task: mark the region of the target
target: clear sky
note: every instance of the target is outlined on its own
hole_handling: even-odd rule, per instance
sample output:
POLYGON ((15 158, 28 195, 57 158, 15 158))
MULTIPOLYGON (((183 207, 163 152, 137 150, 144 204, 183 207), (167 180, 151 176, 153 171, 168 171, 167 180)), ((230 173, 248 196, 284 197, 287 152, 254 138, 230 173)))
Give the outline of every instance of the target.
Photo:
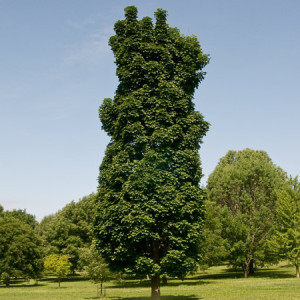
POLYGON ((38 218, 54 213, 70 202, 97 190, 98 169, 103 157, 106 146, 109 140, 101 126, 98 116, 98 109, 105 97, 113 97, 117 84, 113 54, 107 44, 109 38, 113 33, 113 25, 119 19, 124 19, 124 7, 131 5, 137 6, 140 18, 153 15, 158 7, 168 10, 168 22, 170 26, 179 28, 182 34, 196 34, 204 52, 210 54, 211 62, 205 69, 207 75, 195 94, 196 109, 212 124, 200 151, 204 175, 203 184, 220 159, 229 150, 240 150, 247 148, 265 150, 276 164, 293 176, 299 175, 300 157, 300 55, 300 0, 253 0, 249 1, 235 0, 156 0, 148 1, 110 0, 0 0, 0 34, 1 38, 0 55, 0 202, 7 211, 16 208, 25 209, 38 218))

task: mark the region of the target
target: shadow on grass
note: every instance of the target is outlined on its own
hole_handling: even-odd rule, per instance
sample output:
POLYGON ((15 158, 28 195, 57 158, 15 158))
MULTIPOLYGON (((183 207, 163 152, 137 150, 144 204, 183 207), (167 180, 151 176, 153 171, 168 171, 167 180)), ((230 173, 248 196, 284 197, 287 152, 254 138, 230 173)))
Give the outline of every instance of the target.
POLYGON ((224 270, 220 273, 214 274, 202 274, 194 278, 200 280, 202 280, 201 281, 206 279, 209 280, 227 279, 243 278, 243 274, 242 271, 233 270, 231 269, 227 269, 229 270, 224 270))
MULTIPOLYGON (((89 278, 78 275, 74 275, 64 278, 61 279, 61 283, 66 282, 70 282, 85 281, 89 281, 89 278)), ((55 277, 47 277, 39 279, 39 282, 58 282, 58 279, 55 277)))
MULTIPOLYGON (((193 295, 189 296, 177 295, 179 296, 161 296, 161 300, 199 300, 204 298, 200 298, 193 295)), ((111 299, 114 300, 149 300, 152 298, 150 297, 115 297, 111 299)))
MULTIPOLYGON (((203 280, 203 279, 194 278, 192 279, 187 279, 183 281, 175 281, 169 280, 167 285, 161 285, 161 288, 168 287, 175 287, 183 285, 187 286, 191 286, 207 284, 211 283, 211 282, 203 280)), ((106 287, 113 288, 111 289, 118 288, 136 288, 147 287, 151 287, 151 282, 146 280, 139 282, 126 281, 113 285, 109 285, 109 281, 106 285, 106 287)))
POLYGON ((261 269, 263 270, 258 270, 254 275, 253 277, 256 278, 271 278, 278 279, 282 278, 283 279, 288 278, 292 278, 296 277, 288 271, 287 270, 273 269, 261 269))
POLYGON ((89 281, 90 279, 84 276, 77 275, 79 276, 72 276, 65 278, 64 278, 62 282, 70 282, 85 281, 89 281))
MULTIPOLYGON (((23 284, 11 284, 11 285, 7 287, 2 285, 1 284, 0 289, 7 289, 14 288, 12 289, 21 288, 31 288, 33 289, 38 287, 47 286, 43 284, 30 284, 32 285, 28 284, 29 285, 23 284)), ((62 289, 66 289, 68 287, 60 286, 62 287, 55 286, 57 287, 53 287, 50 289, 58 289, 58 290, 62 289)))
MULTIPOLYGON (((280 269, 276 268, 276 269, 269 268, 269 269, 257 269, 253 275, 249 275, 249 278, 278 278, 276 279, 283 278, 281 279, 288 278, 293 278, 294 276, 287 270, 280 269)), ((228 270, 223 270, 222 273, 214 274, 202 274, 194 278, 203 281, 201 280, 206 280, 231 279, 237 279, 244 278, 243 273, 244 272, 240 270, 230 269, 226 269, 228 270)))
POLYGON ((57 278, 51 277, 47 277, 39 279, 39 282, 56 282, 57 284, 57 281, 58 283, 57 278))
POLYGON ((11 288, 33 288, 38 287, 45 286, 45 284, 23 284, 13 283, 11 284, 7 287, 8 286, 1 285, 0 288, 8 288, 8 289, 11 288))

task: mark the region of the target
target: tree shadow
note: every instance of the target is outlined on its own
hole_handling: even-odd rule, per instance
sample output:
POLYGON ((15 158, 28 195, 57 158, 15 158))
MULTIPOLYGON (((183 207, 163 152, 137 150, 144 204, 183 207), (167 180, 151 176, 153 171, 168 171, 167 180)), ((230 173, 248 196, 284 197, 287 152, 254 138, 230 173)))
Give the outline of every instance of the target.
POLYGON ((83 276, 77 275, 79 276, 71 276, 63 279, 62 282, 70 282, 85 281, 89 281, 90 279, 90 278, 83 276))
POLYGON ((169 287, 173 286, 175 287, 183 285, 189 286, 193 286, 197 285, 197 286, 206 284, 210 284, 211 283, 210 281, 206 281, 202 279, 198 279, 194 278, 195 279, 189 280, 187 279, 183 281, 179 282, 175 282, 169 281, 167 285, 162 285, 161 287, 163 288, 164 286, 169 287))
MULTIPOLYGON (((61 283, 66 282, 72 282, 83 281, 87 281, 91 280, 89 278, 78 275, 72 275, 61 279, 60 281, 61 283)), ((56 282, 57 284, 58 280, 57 277, 44 277, 38 280, 40 282, 56 282)))
MULTIPOLYGON (((48 277, 50 278, 46 277, 45 277, 40 279, 39 278, 39 282, 57 282, 57 278, 53 277, 48 277)), ((62 279, 61 282, 63 282, 62 279)))
MULTIPOLYGON (((161 300, 200 300, 204 298, 200 298, 193 295, 188 296, 178 295, 176 296, 161 296, 161 300)), ((150 297, 115 297, 110 299, 115 300, 149 300, 152 298, 150 297)))
POLYGON ((0 288, 33 288, 38 287, 45 286, 45 284, 23 284, 13 283, 8 286, 8 287, 4 285, 0 285, 0 288))
POLYGON ((229 269, 227 270, 223 270, 222 273, 212 274, 202 274, 194 278, 200 280, 206 279, 209 280, 228 279, 243 278, 243 274, 242 271, 232 270, 233 269, 229 269))
POLYGON ((269 269, 263 269, 256 272, 253 276, 253 277, 258 278, 265 278, 278 279, 282 278, 283 279, 288 278, 292 278, 296 277, 296 276, 292 274, 287 270, 271 269, 271 268, 269 269))
MULTIPOLYGON (((277 267, 273 269, 271 268, 265 268, 256 270, 254 274, 250 274, 248 278, 284 278, 291 278, 296 277, 291 274, 289 270, 284 269, 282 268, 286 268, 286 266, 283 266, 279 268, 277 267)), ((220 273, 214 274, 202 274, 194 278, 201 281, 204 280, 208 280, 229 279, 239 279, 244 278, 243 272, 242 270, 230 269, 226 269, 228 270, 224 270, 220 273)))
MULTIPOLYGON (((168 287, 175 287, 183 285, 191 286, 207 284, 210 284, 211 282, 203 280, 203 279, 194 278, 192 279, 187 279, 183 281, 175 281, 169 280, 167 284, 165 285, 161 284, 161 288, 168 287)), ((125 281, 111 286, 108 282, 106 285, 107 288, 112 288, 110 289, 119 288, 136 288, 147 287, 151 287, 151 282, 147 280, 140 282, 125 281)))

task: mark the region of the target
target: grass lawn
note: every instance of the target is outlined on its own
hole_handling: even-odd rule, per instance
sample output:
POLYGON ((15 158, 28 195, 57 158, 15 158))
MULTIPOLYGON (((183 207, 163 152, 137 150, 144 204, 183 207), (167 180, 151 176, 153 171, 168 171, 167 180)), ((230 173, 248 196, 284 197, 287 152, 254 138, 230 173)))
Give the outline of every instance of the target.
MULTIPOLYGON (((188 277, 184 282, 177 280, 169 280, 168 285, 161 287, 162 300, 169 300, 226 299, 230 300, 239 299, 247 299, 252 300, 261 299, 265 300, 300 299, 300 279, 295 278, 295 271, 293 267, 285 265, 281 265, 268 269, 260 270, 256 272, 255 276, 244 279, 241 272, 234 272, 229 270, 225 267, 215 267, 208 270, 206 274, 198 274, 188 277)), ((33 282, 23 282, 15 283, 7 288, 2 285, 0 287, 0 299, 28 299, 32 300, 57 299, 69 300, 78 299, 97 299, 97 289, 95 284, 78 277, 61 282, 61 288, 58 288, 57 282, 52 279, 41 280, 37 286, 33 285, 33 282)), ((121 300, 150 300, 150 281, 145 281, 141 282, 134 280, 127 280, 120 283, 111 281, 104 284, 106 296, 104 299, 121 300)))

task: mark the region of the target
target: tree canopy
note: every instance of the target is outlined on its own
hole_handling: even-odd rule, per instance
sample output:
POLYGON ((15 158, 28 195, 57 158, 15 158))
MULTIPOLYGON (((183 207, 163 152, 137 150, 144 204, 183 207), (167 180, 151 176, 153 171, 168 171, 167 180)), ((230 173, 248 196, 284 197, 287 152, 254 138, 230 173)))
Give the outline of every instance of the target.
POLYGON ((229 246, 229 254, 227 258, 232 265, 236 267, 241 267, 244 271, 244 276, 247 277, 249 273, 249 269, 254 262, 258 265, 262 265, 272 257, 267 255, 266 242, 271 235, 275 221, 275 211, 277 196, 276 191, 281 188, 285 180, 285 174, 279 167, 275 166, 266 152, 247 149, 240 151, 230 151, 221 159, 217 166, 208 179, 207 188, 210 201, 222 207, 223 236, 226 240, 229 246))
POLYGON ((45 259, 44 263, 45 271, 50 272, 56 276, 58 281, 58 285, 60 288, 61 279, 67 276, 70 271, 71 267, 71 263, 69 260, 70 256, 68 255, 49 254, 45 259))
POLYGON ((84 197, 77 202, 72 201, 68 204, 60 211, 53 215, 45 217, 37 227, 37 231, 42 238, 46 255, 55 254, 68 254, 72 265, 70 270, 74 271, 78 268, 79 253, 79 249, 85 247, 90 247, 92 242, 93 228, 93 224, 95 213, 95 194, 91 194, 84 197))
POLYGON ((99 298, 103 296, 103 283, 106 279, 111 273, 108 268, 108 266, 105 262, 103 258, 99 255, 99 253, 96 249, 94 243, 92 243, 91 247, 87 248, 82 248, 80 251, 80 256, 79 265, 81 265, 82 269, 91 280, 95 283, 100 283, 100 291, 98 294, 99 298))
POLYGON ((209 60, 208 55, 203 54, 196 36, 183 36, 178 29, 170 27, 166 22, 167 12, 159 8, 155 13, 156 23, 152 24, 152 19, 148 17, 138 20, 136 7, 130 6, 125 9, 125 20, 117 21, 114 28, 116 34, 110 38, 109 43, 115 55, 119 82, 114 99, 105 98, 100 109, 100 116, 102 127, 111 138, 100 168, 99 187, 97 198, 99 208, 95 224, 95 232, 99 251, 113 269, 131 270, 136 273, 149 274, 152 278, 152 299, 159 299, 159 274, 166 274, 183 278, 187 272, 194 268, 199 260, 199 240, 201 235, 203 214, 202 207, 203 194, 199 186, 202 173, 198 151, 209 126, 201 114, 194 109, 193 99, 194 91, 206 74, 202 70, 209 60))
POLYGON ((200 245, 202 257, 200 266, 203 271, 207 268, 216 265, 223 263, 226 259, 228 255, 228 250, 229 246, 227 241, 224 237, 224 228, 222 220, 224 220, 224 212, 222 207, 216 206, 215 202, 206 199, 205 204, 205 219, 203 231, 203 236, 201 240, 200 245))
POLYGON ((275 232, 270 241, 270 247, 273 253, 280 258, 287 259, 296 267, 296 277, 300 279, 299 265, 300 267, 300 184, 297 177, 294 178, 290 177, 283 189, 278 190, 277 193, 278 199, 276 205, 276 225, 275 232))
POLYGON ((38 223, 36 220, 35 216, 31 214, 27 213, 25 209, 24 210, 20 209, 14 209, 11 211, 5 211, 4 214, 6 216, 10 216, 20 220, 21 221, 29 225, 30 225, 34 230, 38 223))
POLYGON ((0 216, 0 274, 6 285, 8 286, 11 278, 16 277, 37 278, 42 270, 43 269, 41 241, 36 234, 31 226, 11 216, 0 216))

